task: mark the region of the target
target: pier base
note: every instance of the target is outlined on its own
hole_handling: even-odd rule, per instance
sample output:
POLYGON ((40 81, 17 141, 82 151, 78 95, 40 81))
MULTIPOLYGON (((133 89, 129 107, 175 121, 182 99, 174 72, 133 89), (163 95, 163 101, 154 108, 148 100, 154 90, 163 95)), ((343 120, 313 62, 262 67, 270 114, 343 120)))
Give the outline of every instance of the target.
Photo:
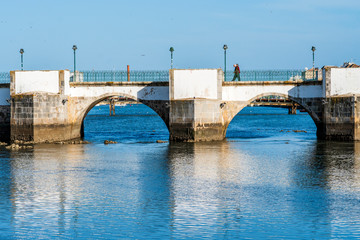
POLYGON ((224 140, 226 133, 226 129, 221 118, 220 107, 220 101, 216 100, 200 99, 196 99, 192 100, 179 100, 171 101, 170 114, 170 141, 181 141, 192 142, 205 141, 224 140))
POLYGON ((324 99, 323 122, 318 128, 318 137, 322 139, 329 140, 345 140, 347 141, 360 140, 360 95, 356 96, 355 95, 351 96, 341 96, 328 98, 324 99))
POLYGON ((37 142, 49 142, 62 141, 80 138, 81 137, 80 130, 81 126, 76 126, 71 122, 71 117, 68 113, 68 104, 66 99, 61 95, 42 93, 37 93, 35 94, 21 94, 12 96, 11 121, 11 141, 17 140, 37 142))
POLYGON ((246 105, 246 103, 227 103, 219 100, 203 99, 192 99, 188 100, 177 100, 171 101, 169 130, 170 134, 170 141, 198 142, 201 141, 214 141, 223 140, 225 137, 227 128, 232 118, 236 115, 238 111, 246 105))

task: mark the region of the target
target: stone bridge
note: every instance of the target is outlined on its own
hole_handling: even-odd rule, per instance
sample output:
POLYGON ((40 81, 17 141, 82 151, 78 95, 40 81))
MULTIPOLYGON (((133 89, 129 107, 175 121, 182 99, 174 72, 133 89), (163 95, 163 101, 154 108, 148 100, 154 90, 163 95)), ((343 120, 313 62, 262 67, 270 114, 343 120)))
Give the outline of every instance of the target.
POLYGON ((124 96, 143 103, 153 109, 162 119, 168 128, 171 141, 200 141, 223 140, 226 134, 227 127, 236 114, 251 102, 259 97, 271 95, 280 96, 290 99, 305 108, 314 121, 317 127, 317 136, 322 139, 360 140, 360 126, 359 122, 360 114, 360 69, 349 69, 329 67, 323 67, 323 81, 279 81, 223 82, 223 73, 221 69, 171 70, 169 82, 70 82, 70 74, 69 70, 51 71, 14 71, 10 72, 11 84, 0 85, 0 128, 3 136, 8 136, 12 141, 17 140, 40 142, 49 142, 76 139, 83 136, 83 121, 89 111, 98 103, 107 98, 115 96, 124 96))

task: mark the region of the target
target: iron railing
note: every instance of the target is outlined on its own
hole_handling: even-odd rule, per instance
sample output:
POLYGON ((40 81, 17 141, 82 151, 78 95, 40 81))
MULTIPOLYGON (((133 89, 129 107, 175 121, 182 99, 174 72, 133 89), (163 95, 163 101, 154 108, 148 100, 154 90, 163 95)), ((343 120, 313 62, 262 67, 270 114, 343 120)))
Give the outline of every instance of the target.
POLYGON ((76 72, 75 77, 73 73, 71 73, 71 81, 82 82, 123 82, 127 81, 136 82, 165 82, 169 81, 169 72, 165 70, 163 71, 134 71, 136 70, 128 72, 126 71, 82 71, 76 72))
POLYGON ((0 72, 0 83, 10 83, 10 73, 8 72, 0 72))
MULTIPOLYGON (((169 81, 169 72, 165 70, 160 71, 130 71, 128 76, 128 71, 80 71, 76 73, 76 77, 74 80, 72 72, 72 76, 71 81, 84 82, 118 82, 131 81, 140 82, 138 81, 147 82, 157 82, 161 81, 165 82, 169 81)), ((284 81, 305 80, 303 81, 320 80, 318 74, 315 74, 314 78, 305 71, 303 70, 243 70, 240 74, 241 81, 284 81)), ((226 71, 226 81, 232 81, 234 75, 233 71, 226 71)))
MULTIPOLYGON (((301 80, 305 81, 318 80, 318 74, 316 74, 313 79, 313 76, 309 77, 305 70, 245 70, 240 72, 240 80, 243 81, 282 81, 301 80)), ((226 74, 226 81, 232 81, 234 76, 234 75, 233 71, 227 71, 226 74)), ((234 80, 237 81, 237 79, 234 80)))
MULTIPOLYGON (((71 76, 71 81, 84 82, 123 82, 128 81, 137 82, 165 82, 169 81, 169 71, 165 70, 153 71, 138 71, 134 70, 129 72, 125 71, 82 71, 76 72, 75 79, 72 71, 71 76)), ((240 74, 241 81, 286 81, 293 80, 316 81, 322 79, 320 72, 315 72, 315 76, 303 70, 243 70, 240 74)), ((0 83, 10 83, 10 72, 0 72, 0 83)), ((226 81, 232 81, 234 75, 233 71, 226 71, 226 81)))

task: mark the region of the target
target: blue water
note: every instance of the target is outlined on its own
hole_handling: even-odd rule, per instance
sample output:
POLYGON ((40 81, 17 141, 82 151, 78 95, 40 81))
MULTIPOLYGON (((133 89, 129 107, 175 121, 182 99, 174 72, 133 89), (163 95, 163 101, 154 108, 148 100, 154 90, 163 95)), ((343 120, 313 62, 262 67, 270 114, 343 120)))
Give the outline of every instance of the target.
POLYGON ((205 143, 154 143, 158 140, 168 140, 167 128, 160 118, 143 104, 116 108, 117 115, 113 117, 108 116, 108 106, 95 107, 87 116, 85 122, 85 139, 92 143, 87 145, 36 145, 34 149, 15 151, 0 149, 0 239, 246 239, 360 239, 360 143, 326 142, 316 140, 316 128, 308 114, 287 115, 287 109, 265 108, 256 107, 243 109, 229 125, 226 141, 205 143), (104 145, 103 140, 115 140, 118 144, 104 145), (306 132, 293 132, 299 129, 306 132))

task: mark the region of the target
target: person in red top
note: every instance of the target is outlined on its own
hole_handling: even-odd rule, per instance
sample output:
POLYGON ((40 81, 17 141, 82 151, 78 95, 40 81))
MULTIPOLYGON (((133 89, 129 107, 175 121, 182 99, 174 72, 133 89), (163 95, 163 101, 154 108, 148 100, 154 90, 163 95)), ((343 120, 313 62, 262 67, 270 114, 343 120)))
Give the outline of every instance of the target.
POLYGON ((239 82, 240 80, 240 69, 238 64, 234 64, 233 66, 235 67, 234 72, 234 76, 232 80, 232 81, 236 81, 235 80, 237 77, 239 82))

